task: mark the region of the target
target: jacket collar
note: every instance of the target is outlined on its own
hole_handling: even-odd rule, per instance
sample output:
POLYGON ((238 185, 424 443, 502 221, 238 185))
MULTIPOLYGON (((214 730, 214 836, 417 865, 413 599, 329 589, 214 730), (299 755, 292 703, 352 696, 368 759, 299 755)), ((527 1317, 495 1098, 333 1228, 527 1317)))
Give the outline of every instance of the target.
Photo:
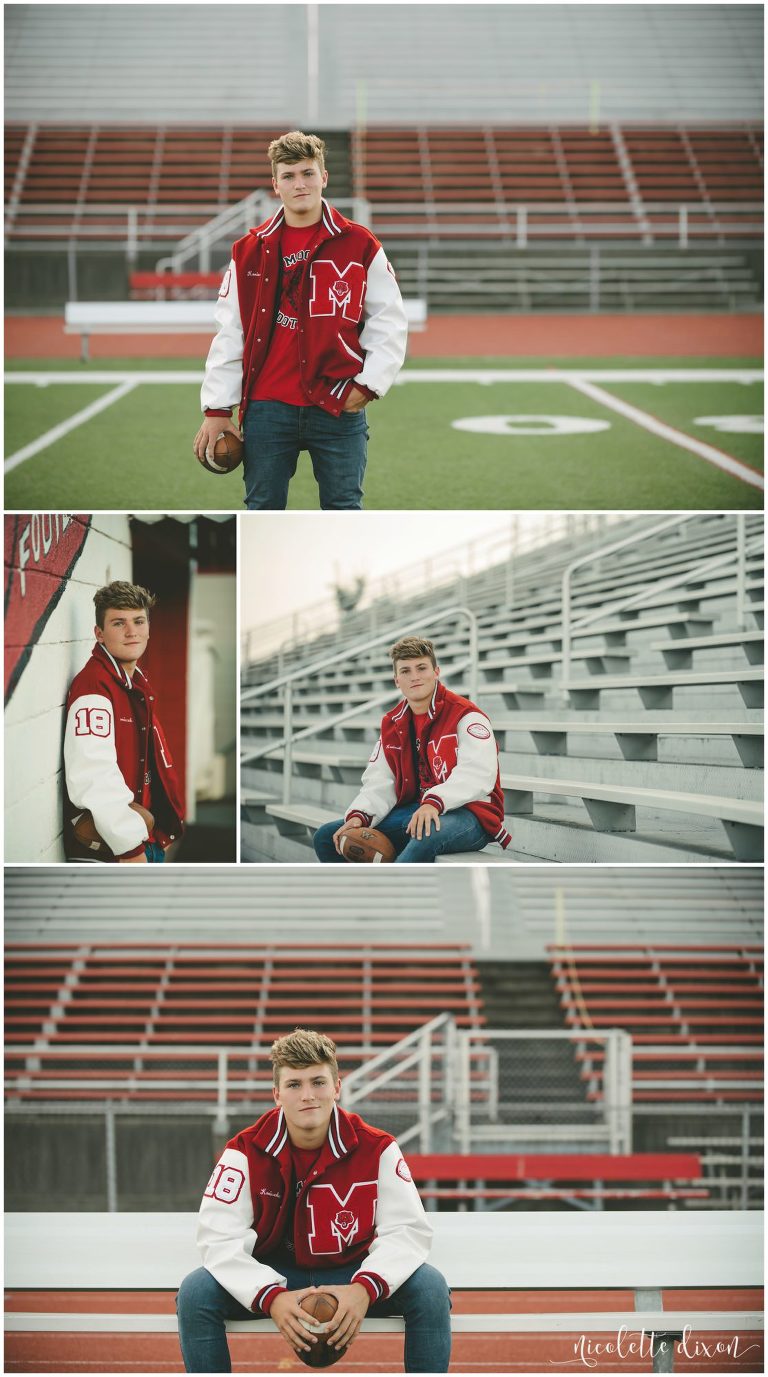
MULTIPOLYGON (((427 714, 430 721, 434 720, 441 710, 448 692, 440 680, 438 680, 435 687, 427 714)), ((401 722, 410 710, 407 700, 405 699, 391 712, 391 722, 396 723, 401 722)))
MULTIPOLYGON (((255 1146, 267 1155, 279 1160, 288 1160, 290 1152, 289 1136, 282 1108, 270 1111, 255 1123, 253 1141, 255 1146)), ((335 1102, 327 1134, 318 1161, 318 1167, 324 1166, 330 1162, 344 1158, 357 1146, 358 1139, 350 1117, 335 1102)))
MULTIPOLYGON (((92 650, 92 657, 102 664, 123 687, 131 688, 136 686, 131 677, 127 672, 106 649, 102 643, 96 642, 92 650)), ((149 686, 146 676, 137 664, 134 670, 134 677, 139 675, 140 685, 144 690, 149 686)))
MULTIPOLYGON (((324 239, 340 236, 349 226, 350 222, 336 210, 323 197, 322 206, 321 226, 325 232, 320 236, 324 239)), ((267 239, 279 233, 285 219, 284 208, 281 204, 272 217, 249 232, 262 239, 267 239)))

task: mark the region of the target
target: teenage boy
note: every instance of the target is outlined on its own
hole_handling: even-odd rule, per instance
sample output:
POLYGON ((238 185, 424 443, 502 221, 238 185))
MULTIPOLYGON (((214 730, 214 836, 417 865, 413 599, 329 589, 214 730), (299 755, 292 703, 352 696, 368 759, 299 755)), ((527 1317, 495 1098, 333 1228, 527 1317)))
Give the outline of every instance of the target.
POLYGON ((451 1345, 449 1293, 443 1275, 426 1263, 433 1231, 395 1138, 339 1108, 340 1084, 335 1042, 323 1034, 298 1028, 272 1045, 274 1108, 228 1142, 210 1178, 200 1209, 197 1239, 205 1265, 184 1279, 177 1298, 180 1343, 187 1372, 229 1372, 231 1368, 224 1321, 269 1316, 294 1351, 307 1354, 316 1340, 302 1325, 301 1298, 315 1291, 332 1292, 339 1306, 330 1324, 330 1345, 342 1349, 355 1339, 365 1314, 405 1318, 405 1370, 409 1372, 447 1372, 451 1345))
POLYGON ((488 717, 470 701, 448 690, 439 680, 440 671, 432 641, 412 635, 391 647, 394 681, 404 699, 382 719, 380 736, 361 781, 363 786, 341 819, 320 826, 314 834, 314 848, 321 863, 344 863, 339 841, 346 830, 362 826, 375 827, 389 838, 398 853, 396 863, 433 862, 438 854, 479 851, 493 840, 505 850, 512 838, 504 826, 504 796, 500 781, 497 748, 488 717))
POLYGON ((183 812, 179 783, 148 679, 138 665, 149 638, 149 612, 157 600, 146 588, 124 581, 114 581, 93 595, 96 612, 95 643, 89 661, 73 680, 67 696, 64 759, 66 789, 64 839, 68 859, 82 861, 163 862, 166 848, 183 832, 183 812), (72 829, 85 810, 90 811, 95 829, 108 849, 94 852, 80 842, 72 829), (155 826, 149 830, 144 812, 151 813, 155 826))
POLYGON ((294 130, 269 144, 274 190, 282 205, 273 216, 236 243, 219 295, 215 317, 219 330, 209 350, 201 396, 205 418, 192 446, 198 459, 211 456, 216 439, 224 430, 239 433, 231 418, 233 406, 238 405, 245 446, 244 477, 247 509, 283 510, 287 503, 288 486, 302 450, 309 450, 322 509, 360 509, 368 439, 365 406, 388 391, 404 362, 407 334, 406 316, 395 277, 380 243, 367 228, 346 219, 325 201, 322 194, 328 180, 324 141, 294 130))

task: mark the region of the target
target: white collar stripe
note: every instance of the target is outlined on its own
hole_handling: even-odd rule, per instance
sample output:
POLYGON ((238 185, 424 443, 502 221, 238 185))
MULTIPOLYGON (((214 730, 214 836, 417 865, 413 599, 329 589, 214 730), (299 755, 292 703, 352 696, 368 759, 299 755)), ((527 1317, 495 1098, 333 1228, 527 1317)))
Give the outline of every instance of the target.
POLYGON ((283 1111, 281 1107, 279 1112, 276 1130, 266 1148, 266 1152, 270 1152, 282 1132, 283 1124, 283 1111))
POLYGON ((335 1131, 338 1143, 342 1151, 346 1151, 345 1145, 341 1137, 338 1109, 337 1105, 334 1105, 334 1113, 335 1131))

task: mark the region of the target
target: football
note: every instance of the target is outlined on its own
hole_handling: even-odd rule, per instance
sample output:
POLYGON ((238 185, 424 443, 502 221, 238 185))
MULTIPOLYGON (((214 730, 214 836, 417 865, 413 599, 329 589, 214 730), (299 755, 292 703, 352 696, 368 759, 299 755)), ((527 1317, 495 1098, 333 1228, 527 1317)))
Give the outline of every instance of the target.
POLYGON ((344 1354, 346 1346, 339 1349, 330 1347, 323 1336, 325 1332, 325 1327, 336 1312, 338 1305, 337 1298, 333 1294, 319 1292, 305 1296, 300 1303, 300 1308, 305 1311, 310 1318, 305 1323, 305 1327, 311 1332, 318 1335, 318 1343, 311 1345, 311 1351, 307 1353, 302 1351, 299 1355, 305 1364, 313 1368, 324 1368, 335 1364, 344 1354))
POLYGON ((244 442, 232 432, 228 431, 222 433, 216 441, 212 459, 203 458, 199 461, 207 471, 217 474, 223 474, 231 472, 243 462, 244 454, 244 442))
MULTIPOLYGON (((73 820, 73 829, 75 837, 79 844, 96 855, 103 856, 112 854, 106 843, 96 829, 91 811, 85 810, 73 820)), ((144 821, 149 835, 154 827, 154 819, 151 813, 139 803, 131 802, 129 807, 140 814, 144 821)))
POLYGON ((359 864, 371 863, 376 864, 394 862, 396 855, 395 847, 387 837, 380 830, 364 827, 352 828, 341 837, 339 842, 341 853, 347 862, 359 864))

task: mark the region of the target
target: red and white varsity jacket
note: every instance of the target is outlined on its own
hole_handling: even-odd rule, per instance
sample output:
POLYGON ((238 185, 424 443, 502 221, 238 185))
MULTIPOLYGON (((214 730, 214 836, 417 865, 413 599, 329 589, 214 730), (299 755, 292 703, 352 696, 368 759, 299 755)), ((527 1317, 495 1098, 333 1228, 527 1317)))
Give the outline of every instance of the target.
POLYGON ((471 702, 437 683, 428 712, 428 727, 420 741, 420 749, 417 755, 412 713, 405 699, 382 719, 381 734, 362 778, 362 788, 345 813, 345 821, 373 827, 397 805, 412 802, 433 805, 439 813, 465 807, 472 811, 493 840, 506 849, 512 838, 504 826, 504 797, 499 775, 498 750, 488 717, 471 702))
POLYGON ((145 822, 129 805, 135 800, 151 811, 155 819, 153 839, 165 847, 183 831, 183 810, 179 783, 166 739, 154 707, 155 699, 147 678, 137 665, 132 679, 101 643, 95 644, 89 661, 73 680, 67 696, 64 759, 66 789, 64 841, 68 857, 94 860, 75 838, 71 827, 81 811, 91 810, 96 828, 117 859, 140 854, 147 838, 145 822))
MULTIPOLYGON (((407 320, 398 285, 381 244, 367 228, 346 219, 323 199, 323 211, 298 307, 301 383, 312 404, 339 416, 349 387, 355 383, 381 398, 391 386, 404 362, 407 337, 407 320)), ((229 415, 233 406, 239 404, 241 421, 255 382, 267 356, 279 300, 280 266, 280 233, 285 215, 282 207, 267 221, 234 244, 231 262, 222 282, 214 318, 219 328, 209 351, 201 394, 203 411, 229 415)))
POLYGON ((427 1259, 433 1231, 396 1140, 334 1104, 327 1137, 311 1175, 295 1199, 293 1238, 285 1239, 295 1187, 287 1128, 282 1109, 269 1112, 228 1142, 208 1182, 199 1213, 197 1240, 204 1266, 228 1292, 246 1308, 267 1314, 277 1294, 287 1289, 285 1276, 265 1261, 285 1241, 292 1243, 295 1260, 300 1267, 360 1265, 352 1280, 363 1285, 373 1302, 394 1292, 427 1259))

